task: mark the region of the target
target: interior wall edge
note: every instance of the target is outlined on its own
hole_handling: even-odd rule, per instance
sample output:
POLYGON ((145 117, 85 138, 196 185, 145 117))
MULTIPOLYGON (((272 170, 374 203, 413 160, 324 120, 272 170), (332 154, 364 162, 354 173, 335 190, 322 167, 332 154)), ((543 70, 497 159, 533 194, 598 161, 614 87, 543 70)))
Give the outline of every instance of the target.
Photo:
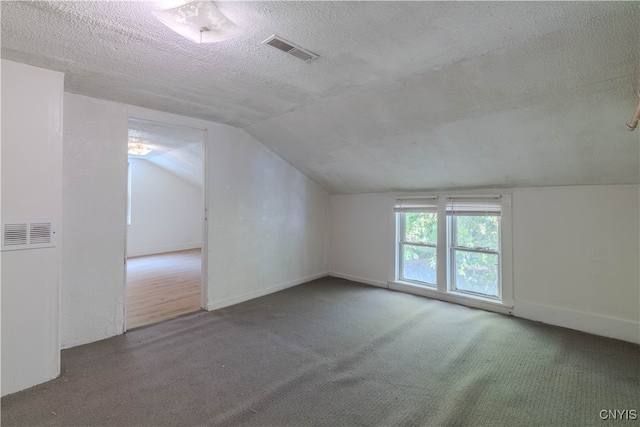
POLYGON ((3 220, 27 221, 41 219, 53 222, 57 235, 54 247, 19 250, 5 250, 0 253, 1 275, 1 374, 0 394, 7 395, 57 377, 60 373, 60 318, 61 278, 60 273, 61 249, 66 242, 66 234, 62 222, 63 103, 64 73, 45 69, 1 58, 2 99, 1 161, 2 177, 1 216, 3 220))
POLYGON ((63 191, 63 224, 65 229, 61 263, 62 279, 61 304, 61 348, 66 349, 120 335, 125 332, 125 254, 127 179, 127 142, 128 125, 125 106, 116 102, 64 92, 63 191))
POLYGON ((314 280, 331 275, 329 272, 323 272, 285 283, 239 296, 218 301, 210 302, 207 307, 207 311, 212 311, 241 303, 253 299, 264 296, 289 288, 314 280))
POLYGON ((389 287, 388 283, 386 282, 377 281, 347 274, 341 273, 334 271, 330 271, 328 275, 332 277, 340 278, 356 282, 370 285, 383 288, 388 289, 389 287))
POLYGON ((639 344, 640 344, 640 322, 636 322, 629 320, 592 313, 525 301, 514 301, 514 316, 544 323, 576 330, 596 335, 603 336, 639 344))
MULTIPOLYGON (((640 344, 640 322, 633 321, 559 307, 546 305, 525 301, 513 301, 513 309, 505 310, 489 310, 508 315, 506 311, 511 311, 512 316, 601 336, 612 338, 637 344, 640 344)), ((443 298, 434 298, 416 291, 416 286, 413 291, 400 287, 396 289, 390 288, 388 284, 332 271, 328 275, 332 277, 341 278, 363 284, 387 289, 394 291, 407 292, 417 296, 466 306, 471 308, 488 310, 478 305, 474 300, 469 300, 469 304, 449 301, 443 298)))

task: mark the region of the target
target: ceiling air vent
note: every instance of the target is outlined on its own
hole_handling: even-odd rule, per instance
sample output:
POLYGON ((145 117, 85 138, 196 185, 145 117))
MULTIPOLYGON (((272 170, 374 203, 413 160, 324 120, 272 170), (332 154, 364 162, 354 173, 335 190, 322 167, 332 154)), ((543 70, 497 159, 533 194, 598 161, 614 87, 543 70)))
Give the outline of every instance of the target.
POLYGON ((294 56, 297 58, 307 62, 318 57, 319 56, 283 39, 276 35, 272 35, 272 36, 263 41, 262 44, 266 44, 284 52, 294 56))
POLYGON ((2 251, 42 248, 55 246, 55 227, 53 222, 44 220, 36 221, 7 221, 2 223, 2 251))

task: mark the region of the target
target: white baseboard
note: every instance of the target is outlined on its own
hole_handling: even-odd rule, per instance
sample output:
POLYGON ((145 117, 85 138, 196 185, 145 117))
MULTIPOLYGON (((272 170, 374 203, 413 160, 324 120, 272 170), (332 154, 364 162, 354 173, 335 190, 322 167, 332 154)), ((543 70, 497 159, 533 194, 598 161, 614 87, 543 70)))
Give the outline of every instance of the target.
POLYGON ((397 282, 389 282, 389 289, 409 293, 420 296, 466 306, 509 315, 513 315, 513 307, 499 302, 488 301, 467 297, 463 297, 455 294, 447 293, 443 293, 420 286, 397 282))
POLYGON ((355 276, 350 275, 336 272, 329 272, 328 275, 333 277, 346 279, 349 280, 378 287, 388 288, 388 283, 384 282, 380 282, 355 276))
POLYGON ((289 282, 257 291, 220 301, 216 301, 208 304, 207 311, 211 311, 223 308, 244 302, 256 298, 280 291, 285 289, 305 283, 309 281, 328 276, 329 272, 325 272, 299 279, 289 282))
POLYGON ((423 296, 466 305, 487 310, 510 314, 518 317, 598 335, 640 344, 640 323, 629 320, 617 318, 552 306, 518 300, 513 302, 513 308, 485 304, 471 300, 460 301, 425 290, 400 284, 389 284, 331 271, 329 275, 365 284, 407 292, 423 296))
POLYGON ((188 243, 168 245, 163 245, 161 246, 132 249, 127 251, 127 258, 132 257, 148 255, 187 250, 201 248, 202 246, 202 242, 188 242, 188 243))
POLYGON ((640 342, 640 323, 629 320, 611 317, 602 315, 535 303, 515 300, 514 303, 514 315, 519 317, 589 333, 639 344, 640 342))

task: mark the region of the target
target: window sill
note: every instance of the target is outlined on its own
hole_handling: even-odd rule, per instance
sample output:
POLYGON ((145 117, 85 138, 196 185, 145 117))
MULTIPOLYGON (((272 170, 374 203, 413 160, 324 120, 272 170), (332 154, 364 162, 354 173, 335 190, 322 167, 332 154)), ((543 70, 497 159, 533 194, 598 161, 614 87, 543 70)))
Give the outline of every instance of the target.
POLYGON ((417 295, 467 306, 505 314, 513 314, 513 306, 497 300, 482 297, 454 291, 445 292, 441 292, 432 287, 420 285, 414 283, 398 281, 392 281, 388 283, 390 289, 411 293, 417 295))

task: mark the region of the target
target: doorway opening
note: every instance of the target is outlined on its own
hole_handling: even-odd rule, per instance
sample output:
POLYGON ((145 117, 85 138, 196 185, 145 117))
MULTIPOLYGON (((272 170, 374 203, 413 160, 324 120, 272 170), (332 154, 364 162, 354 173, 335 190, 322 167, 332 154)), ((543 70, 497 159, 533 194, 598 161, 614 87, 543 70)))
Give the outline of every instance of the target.
POLYGON ((126 329, 149 325, 202 309, 204 282, 203 254, 206 247, 204 159, 204 130, 136 118, 129 118, 128 186, 126 262, 126 329))

